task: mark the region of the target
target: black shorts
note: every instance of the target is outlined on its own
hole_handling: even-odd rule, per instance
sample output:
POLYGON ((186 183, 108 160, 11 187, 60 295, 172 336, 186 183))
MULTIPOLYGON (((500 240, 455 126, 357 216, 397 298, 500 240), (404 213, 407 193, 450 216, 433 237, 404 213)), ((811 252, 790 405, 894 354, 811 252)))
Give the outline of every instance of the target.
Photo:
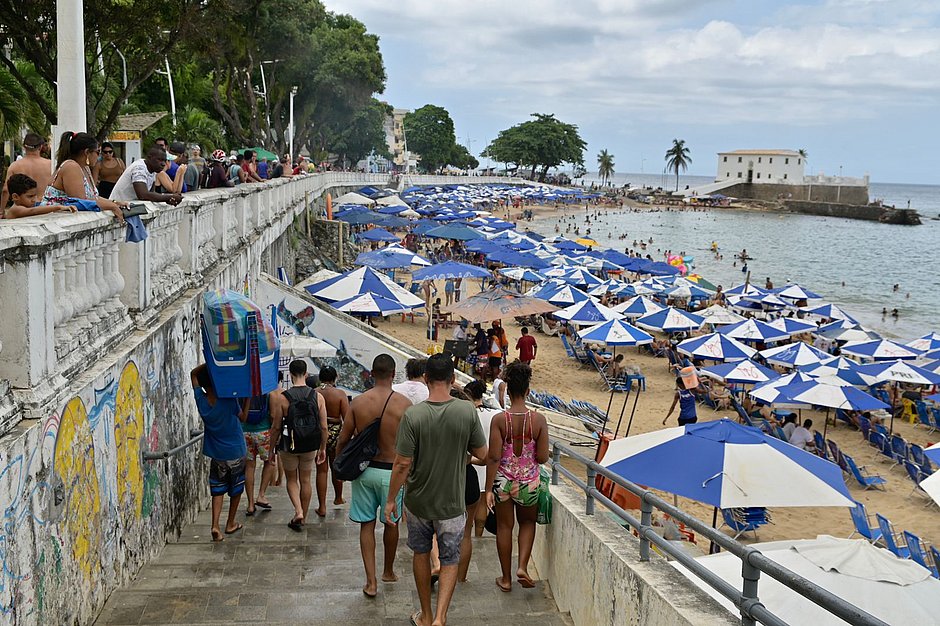
POLYGON ((465 506, 469 506, 474 504, 480 499, 481 491, 477 472, 474 465, 468 464, 466 468, 465 501, 465 506))
POLYGON ((210 495, 215 496, 223 496, 227 494, 231 497, 239 496, 243 493, 245 480, 245 459, 241 458, 233 461, 222 461, 210 458, 209 479, 210 495))
POLYGON ((490 368, 494 369, 500 367, 502 364, 502 357, 494 357, 490 356, 488 359, 488 364, 490 368))

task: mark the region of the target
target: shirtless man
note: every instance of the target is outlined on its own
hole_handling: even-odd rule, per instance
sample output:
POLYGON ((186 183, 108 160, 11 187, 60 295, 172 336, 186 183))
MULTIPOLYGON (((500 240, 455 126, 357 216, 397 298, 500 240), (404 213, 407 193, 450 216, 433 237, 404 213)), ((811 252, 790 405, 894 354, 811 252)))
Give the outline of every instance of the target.
POLYGON ((25 174, 37 182, 40 198, 52 180, 52 163, 50 159, 42 157, 40 153, 42 148, 46 143, 45 139, 37 134, 30 132, 25 135, 23 143, 25 153, 22 159, 14 162, 8 168, 2 191, 0 195, 0 218, 10 201, 10 196, 6 182, 13 174, 25 174))
MULTIPOLYGON (((332 366, 326 366, 320 369, 319 378, 321 385, 318 391, 323 397, 325 401, 328 423, 327 461, 316 466, 316 488, 318 500, 317 514, 322 517, 326 515, 327 478, 332 463, 335 458, 337 444, 344 417, 348 411, 349 403, 346 393, 336 387, 337 372, 332 366)), ((343 482, 334 478, 332 482, 334 490, 334 505, 340 505, 345 503, 342 496, 343 482)))
MULTIPOLYGON (((352 400, 343 423, 336 449, 338 455, 354 435, 360 432, 377 419, 381 418, 378 439, 378 452, 363 473, 352 484, 350 519, 360 524, 360 548, 366 575, 366 583, 362 591, 369 599, 377 596, 375 553, 376 549, 375 528, 378 510, 382 510, 383 540, 385 554, 382 581, 393 582, 398 579, 393 567, 399 536, 398 525, 388 524, 384 515, 384 508, 388 495, 399 423, 406 409, 412 406, 411 400, 392 389, 392 381, 395 375, 395 360, 387 354, 381 354, 374 358, 371 374, 376 385, 352 400)), ((402 494, 398 493, 397 498, 400 512, 402 494)))

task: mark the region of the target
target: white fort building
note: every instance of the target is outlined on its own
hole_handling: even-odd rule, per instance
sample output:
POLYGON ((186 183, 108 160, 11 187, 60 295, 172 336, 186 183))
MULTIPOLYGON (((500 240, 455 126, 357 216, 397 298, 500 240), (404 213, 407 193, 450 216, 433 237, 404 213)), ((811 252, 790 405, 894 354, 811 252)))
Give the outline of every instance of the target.
POLYGON ((805 160, 798 151, 790 150, 734 150, 736 151, 718 153, 718 159, 716 181, 732 180, 736 182, 762 184, 803 184, 805 160))

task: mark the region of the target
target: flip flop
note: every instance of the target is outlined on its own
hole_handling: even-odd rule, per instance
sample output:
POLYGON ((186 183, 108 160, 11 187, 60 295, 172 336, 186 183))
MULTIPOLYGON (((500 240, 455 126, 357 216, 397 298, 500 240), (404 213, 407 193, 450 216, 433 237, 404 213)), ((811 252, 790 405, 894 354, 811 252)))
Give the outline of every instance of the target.
POLYGON ((419 626, 418 621, 421 615, 421 611, 419 610, 412 615, 411 618, 410 622, 412 626, 419 626))
POLYGON ((363 589, 362 588, 362 592, 367 598, 371 599, 375 599, 377 597, 377 593, 373 594, 370 594, 363 589))
POLYGON ((291 520, 292 521, 287 524, 289 528, 290 528, 296 532, 302 532, 302 521, 296 518, 291 520))
POLYGON ((211 534, 212 534, 212 541, 215 542, 220 542, 224 541, 224 537, 219 531, 215 531, 213 530, 211 534))
POLYGON ((256 511, 251 509, 247 509, 245 515, 249 517, 254 515, 256 511))
POLYGON ((255 506, 265 510, 271 510, 272 507, 270 503, 264 502, 264 503, 256 501, 255 506))
POLYGON ((440 577, 439 574, 431 574, 431 575, 430 579, 431 583, 432 588, 438 581, 440 577))
POLYGON ((495 581, 496 586, 500 589, 499 590, 505 593, 509 593, 512 591, 512 587, 506 588, 501 585, 499 580, 498 577, 495 581))
POLYGON ((523 576, 517 574, 517 580, 522 588, 533 588, 536 586, 534 581, 527 575, 523 576))
POLYGON ((227 529, 223 532, 230 535, 235 533, 243 529, 244 526, 242 524, 238 523, 234 529, 230 530, 227 529))

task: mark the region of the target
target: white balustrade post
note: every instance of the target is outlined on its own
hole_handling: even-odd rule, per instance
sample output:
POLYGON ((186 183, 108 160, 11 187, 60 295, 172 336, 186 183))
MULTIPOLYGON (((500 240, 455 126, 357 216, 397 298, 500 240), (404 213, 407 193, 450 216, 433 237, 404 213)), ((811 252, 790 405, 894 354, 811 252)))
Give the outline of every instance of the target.
POLYGON ((47 247, 38 253, 26 253, 22 250, 11 249, 0 252, 2 263, 2 272, 0 276, 0 318, 4 322, 0 326, 0 343, 3 351, 0 360, 0 379, 7 379, 14 387, 27 388, 39 384, 46 376, 55 361, 55 347, 54 340, 56 311, 53 263, 51 249, 47 247))

